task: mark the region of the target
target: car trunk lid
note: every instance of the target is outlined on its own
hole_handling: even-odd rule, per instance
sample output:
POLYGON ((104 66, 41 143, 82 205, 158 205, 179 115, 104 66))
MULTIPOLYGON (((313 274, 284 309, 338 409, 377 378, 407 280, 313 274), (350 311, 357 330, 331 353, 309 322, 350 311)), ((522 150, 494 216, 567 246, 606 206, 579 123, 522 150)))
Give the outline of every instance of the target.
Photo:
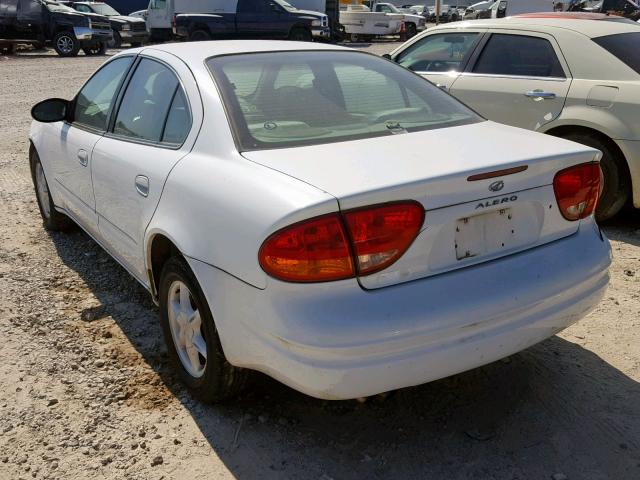
POLYGON ((569 166, 598 159, 596 150, 567 141, 489 122, 477 124, 369 139, 286 149, 245 152, 244 157, 306 182, 336 197, 342 211, 393 201, 414 200, 420 202, 426 211, 426 218, 421 231, 407 252, 395 263, 381 272, 359 278, 363 288, 378 288, 437 274, 490 260, 540 245, 569 235, 577 231, 579 222, 566 221, 558 209, 552 185, 555 173, 569 166))

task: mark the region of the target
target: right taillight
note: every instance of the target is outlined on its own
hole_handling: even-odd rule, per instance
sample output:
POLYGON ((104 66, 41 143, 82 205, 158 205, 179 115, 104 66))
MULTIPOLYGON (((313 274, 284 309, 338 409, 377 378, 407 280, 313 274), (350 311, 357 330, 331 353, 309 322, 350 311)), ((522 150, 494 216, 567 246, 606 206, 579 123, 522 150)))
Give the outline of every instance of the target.
POLYGON ((601 173, 599 164, 595 163, 586 163, 573 166, 560 171, 555 176, 553 184, 556 198, 561 214, 566 220, 573 221, 585 218, 592 214, 596 207, 600 192, 601 173))
POLYGON ((259 251, 259 262, 264 271, 275 278, 291 282, 315 282, 330 281, 351 278, 357 275, 367 275, 388 267, 400 258, 416 238, 424 221, 424 209, 418 202, 407 201, 368 207, 349 211, 341 215, 337 213, 314 218, 287 227, 275 233, 265 240, 259 251))

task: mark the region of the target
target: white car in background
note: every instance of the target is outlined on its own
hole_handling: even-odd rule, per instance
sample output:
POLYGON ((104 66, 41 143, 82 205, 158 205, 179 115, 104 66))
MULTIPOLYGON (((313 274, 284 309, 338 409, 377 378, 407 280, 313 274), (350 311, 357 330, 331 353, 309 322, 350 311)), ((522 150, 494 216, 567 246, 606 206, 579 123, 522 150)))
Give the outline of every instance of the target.
POLYGON ((39 208, 47 229, 64 230, 75 221, 148 289, 160 308, 160 317, 170 355, 188 387, 209 402, 231 395, 242 385, 248 369, 258 369, 305 393, 327 399, 357 398, 425 382, 482 365, 531 346, 574 323, 595 307, 607 287, 611 248, 592 217, 599 193, 599 151, 575 143, 486 121, 453 98, 407 70, 377 56, 331 45, 268 41, 221 41, 171 44, 128 50, 113 57, 90 78, 73 100, 50 99, 33 107, 30 159, 39 208))
POLYGON ((488 119, 569 139, 598 149, 604 153, 601 163, 604 176, 604 189, 596 215, 599 220, 605 220, 613 216, 631 199, 636 208, 640 207, 640 29, 636 23, 623 18, 601 14, 551 13, 529 14, 503 19, 481 20, 433 28, 409 41, 391 53, 388 57, 421 75, 473 108, 488 119))

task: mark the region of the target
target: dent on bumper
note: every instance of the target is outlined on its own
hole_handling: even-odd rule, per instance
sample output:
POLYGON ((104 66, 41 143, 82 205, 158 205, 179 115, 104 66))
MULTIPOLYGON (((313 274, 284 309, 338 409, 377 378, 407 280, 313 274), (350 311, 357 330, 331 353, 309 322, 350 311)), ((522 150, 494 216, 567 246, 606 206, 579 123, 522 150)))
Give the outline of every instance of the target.
POLYGON ((520 254, 426 279, 373 291, 363 291, 354 280, 302 286, 271 281, 266 290, 259 290, 219 270, 195 260, 189 261, 205 292, 218 328, 225 353, 232 364, 262 371, 290 386, 315 397, 331 399, 355 398, 423 383, 471 369, 517 352, 549 337, 579 320, 598 304, 607 287, 610 248, 606 239, 602 240, 593 220, 583 223, 576 235, 520 254))

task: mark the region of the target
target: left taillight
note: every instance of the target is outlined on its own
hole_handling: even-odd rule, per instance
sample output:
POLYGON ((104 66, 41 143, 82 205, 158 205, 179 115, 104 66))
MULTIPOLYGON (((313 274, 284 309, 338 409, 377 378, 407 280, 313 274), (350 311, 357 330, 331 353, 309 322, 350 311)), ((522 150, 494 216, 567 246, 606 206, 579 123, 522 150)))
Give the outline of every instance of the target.
POLYGON ((424 209, 419 203, 410 201, 373 206, 345 212, 342 216, 337 213, 314 218, 289 226, 275 233, 265 240, 259 251, 259 262, 264 271, 275 278, 292 282, 317 282, 339 280, 373 273, 388 267, 400 258, 417 236, 424 221, 424 209))
POLYGON ((555 176, 553 184, 555 196, 561 213, 566 220, 573 221, 585 218, 592 214, 595 210, 599 198, 601 185, 601 172, 599 164, 595 163, 586 163, 573 166, 560 171, 555 176))

